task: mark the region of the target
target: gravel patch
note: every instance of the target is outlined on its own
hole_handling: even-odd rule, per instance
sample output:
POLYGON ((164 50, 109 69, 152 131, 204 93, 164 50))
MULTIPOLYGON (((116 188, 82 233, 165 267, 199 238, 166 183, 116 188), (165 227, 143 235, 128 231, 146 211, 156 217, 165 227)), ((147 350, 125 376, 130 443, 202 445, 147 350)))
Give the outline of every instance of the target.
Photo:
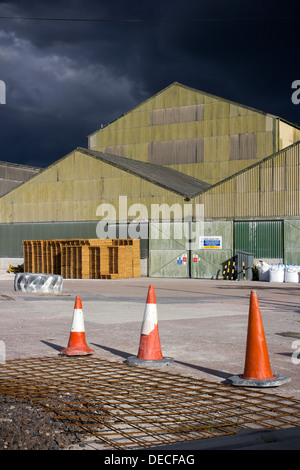
POLYGON ((33 405, 29 402, 17 400, 14 398, 0 395, 0 450, 63 450, 75 445, 84 447, 84 436, 80 429, 69 425, 46 411, 43 407, 33 405))

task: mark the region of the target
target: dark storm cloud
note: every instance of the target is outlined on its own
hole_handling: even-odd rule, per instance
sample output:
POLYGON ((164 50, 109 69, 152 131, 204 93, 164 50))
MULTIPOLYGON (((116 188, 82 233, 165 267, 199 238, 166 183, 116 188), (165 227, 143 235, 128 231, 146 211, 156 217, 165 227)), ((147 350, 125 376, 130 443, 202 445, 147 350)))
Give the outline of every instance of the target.
MULTIPOLYGON (((300 123, 299 108, 291 103, 291 83, 300 78, 296 37, 298 21, 291 19, 279 19, 281 12, 273 2, 242 2, 162 0, 158 2, 116 1, 103 2, 94 0, 44 3, 24 0, 0 3, 0 16, 50 18, 46 21, 0 19, 0 79, 5 81, 7 90, 6 105, 0 105, 1 160, 44 166, 60 158, 78 146, 86 146, 88 134, 116 118, 174 81, 278 115, 290 121, 300 123), (108 21, 51 21, 55 19, 100 19, 108 21), (190 21, 202 18, 208 21, 190 21)), ((285 8, 286 16, 291 16, 289 9, 285 8)))

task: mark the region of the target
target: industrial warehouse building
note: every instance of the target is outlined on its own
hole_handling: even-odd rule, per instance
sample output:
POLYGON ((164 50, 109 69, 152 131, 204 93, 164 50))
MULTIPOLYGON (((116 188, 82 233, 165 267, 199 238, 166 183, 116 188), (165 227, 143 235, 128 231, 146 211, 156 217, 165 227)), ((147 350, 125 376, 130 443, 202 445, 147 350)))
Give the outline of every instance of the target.
POLYGON ((88 139, 88 148, 78 148, 0 198, 0 256, 4 264, 11 260, 22 260, 22 240, 65 238, 95 238, 106 234, 110 238, 125 238, 141 235, 141 271, 143 275, 157 276, 207 278, 219 277, 225 264, 238 250, 253 253, 254 258, 300 264, 299 232, 300 228, 299 148, 300 144, 300 128, 280 118, 179 84, 174 83, 113 122, 90 135, 88 139))

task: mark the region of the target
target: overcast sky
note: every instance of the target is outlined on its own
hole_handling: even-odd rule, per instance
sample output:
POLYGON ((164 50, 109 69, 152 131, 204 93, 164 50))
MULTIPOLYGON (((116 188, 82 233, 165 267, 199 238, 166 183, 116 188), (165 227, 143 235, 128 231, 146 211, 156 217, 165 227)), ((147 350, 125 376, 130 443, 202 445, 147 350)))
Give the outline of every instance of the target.
POLYGON ((299 16, 293 2, 217 0, 154 0, 150 1, 86 0, 44 2, 33 0, 16 1, 0 2, 0 79, 6 84, 6 105, 0 105, 1 160, 43 167, 49 165, 79 146, 87 147, 87 135, 112 121, 175 81, 279 116, 300 126, 300 106, 292 103, 292 82, 300 80, 299 53, 299 16), (25 18, 44 18, 49 20, 11 19, 2 17, 25 18), (58 19, 99 20, 103 21, 58 21, 58 19))

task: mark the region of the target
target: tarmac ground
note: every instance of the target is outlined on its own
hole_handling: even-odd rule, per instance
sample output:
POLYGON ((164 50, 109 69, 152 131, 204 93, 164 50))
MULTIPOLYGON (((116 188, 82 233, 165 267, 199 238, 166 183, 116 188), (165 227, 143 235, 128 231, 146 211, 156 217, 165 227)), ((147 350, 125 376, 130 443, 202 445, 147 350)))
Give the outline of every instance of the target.
MULTIPOLYGON (((257 293, 273 374, 291 377, 291 381, 277 388, 280 395, 300 399, 300 285, 283 283, 165 278, 147 278, 112 280, 64 280, 62 294, 39 294, 14 291, 14 273, 0 273, 0 340, 5 347, 6 360, 58 355, 59 351, 67 346, 72 320, 75 298, 80 294, 82 301, 86 340, 100 358, 123 362, 128 356, 137 354, 142 319, 149 285, 153 285, 155 289, 160 337, 163 355, 174 358, 173 366, 168 366, 168 372, 205 379, 215 382, 223 382, 230 376, 242 373, 244 367, 250 292, 254 289, 257 293)), ((256 448, 300 448, 300 433, 297 427, 288 431, 274 431, 274 438, 261 439, 262 434, 243 433, 231 438, 211 439, 198 443, 198 448, 256 448)), ((180 448, 188 448, 189 443, 183 443, 180 448)))

